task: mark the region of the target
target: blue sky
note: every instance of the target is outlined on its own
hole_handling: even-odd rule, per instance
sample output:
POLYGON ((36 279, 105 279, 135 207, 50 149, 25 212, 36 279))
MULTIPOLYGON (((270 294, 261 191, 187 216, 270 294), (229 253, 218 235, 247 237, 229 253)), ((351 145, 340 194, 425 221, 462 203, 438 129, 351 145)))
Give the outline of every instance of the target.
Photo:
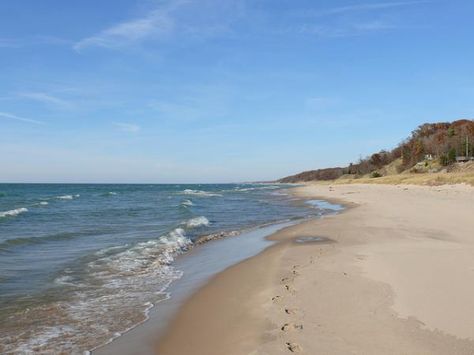
POLYGON ((412 1, 260 0, 173 0, 167 1, 97 0, 67 1, 5 0, 0 2, 0 182, 220 182, 273 179, 304 170, 346 164, 379 149, 392 148, 422 122, 445 121, 474 116, 474 28, 472 24, 474 2, 455 0, 412 1))

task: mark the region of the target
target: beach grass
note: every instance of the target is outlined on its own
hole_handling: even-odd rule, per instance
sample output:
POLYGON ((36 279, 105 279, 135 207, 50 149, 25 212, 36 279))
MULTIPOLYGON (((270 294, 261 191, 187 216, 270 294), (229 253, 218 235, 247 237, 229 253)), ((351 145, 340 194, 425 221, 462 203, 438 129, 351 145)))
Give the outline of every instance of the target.
POLYGON ((318 181, 319 184, 384 184, 395 185, 402 184, 417 185, 436 186, 450 184, 465 184, 474 186, 474 172, 457 172, 453 173, 425 173, 421 174, 411 173, 384 176, 375 178, 370 177, 352 178, 344 176, 336 180, 322 181, 318 181))

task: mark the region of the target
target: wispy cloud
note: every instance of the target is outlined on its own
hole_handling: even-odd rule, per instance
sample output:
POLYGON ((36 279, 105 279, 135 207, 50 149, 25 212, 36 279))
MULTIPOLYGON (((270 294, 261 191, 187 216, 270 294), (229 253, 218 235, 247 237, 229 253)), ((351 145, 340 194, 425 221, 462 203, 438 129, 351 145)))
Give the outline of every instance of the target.
POLYGON ((68 101, 64 100, 49 94, 42 92, 24 92, 18 94, 19 97, 33 100, 44 104, 58 106, 56 107, 69 108, 73 105, 68 101))
POLYGON ((38 124, 44 124, 44 122, 32 119, 22 117, 12 114, 4 112, 0 112, 0 117, 24 122, 38 124))
POLYGON ((353 28, 359 31, 366 31, 364 32, 372 31, 376 31, 392 29, 396 28, 397 27, 393 24, 380 20, 373 20, 375 21, 371 21, 360 23, 355 24, 354 23, 353 28))
POLYGON ((156 111, 160 112, 161 115, 166 118, 170 118, 182 120, 194 120, 201 117, 206 111, 205 107, 201 102, 194 100, 185 99, 178 102, 154 101, 148 104, 148 107, 156 111))
POLYGON ((121 131, 131 133, 136 133, 140 131, 141 129, 142 128, 138 125, 130 123, 118 122, 114 122, 113 124, 121 131))
POLYGON ((178 35, 183 39, 200 39, 218 36, 223 34, 228 35, 232 32, 231 28, 237 18, 245 18, 245 2, 232 0, 209 0, 205 1, 183 0, 165 0, 157 2, 156 6, 140 17, 129 19, 104 29, 97 33, 76 42, 73 46, 74 51, 80 52, 91 47, 99 47, 111 49, 118 49, 138 45, 147 41, 177 39, 178 35))
POLYGON ((306 20, 299 25, 287 31, 318 36, 327 38, 348 37, 357 36, 401 28, 402 26, 394 23, 393 16, 388 17, 390 9, 406 7, 429 3, 431 0, 420 0, 418 1, 403 1, 381 2, 365 3, 315 10, 298 11, 297 16, 306 20))
POLYGON ((416 5, 429 2, 426 0, 422 0, 418 1, 409 1, 389 2, 367 3, 352 5, 336 7, 331 8, 323 10, 306 12, 307 15, 316 16, 322 16, 335 15, 347 13, 369 11, 380 10, 392 8, 408 6, 412 5, 416 5))
POLYGON ((340 24, 306 24, 299 26, 296 32, 303 34, 313 35, 324 38, 354 37, 388 30, 397 29, 396 25, 390 22, 379 20, 372 20, 374 21, 340 24))
POLYGON ((88 47, 95 47, 116 48, 135 43, 154 37, 158 37, 170 32, 174 27, 174 20, 170 13, 177 8, 189 2, 182 0, 180 1, 176 0, 170 2, 164 6, 153 10, 142 17, 120 23, 106 29, 92 36, 82 39, 73 45, 73 49, 79 52, 88 47))

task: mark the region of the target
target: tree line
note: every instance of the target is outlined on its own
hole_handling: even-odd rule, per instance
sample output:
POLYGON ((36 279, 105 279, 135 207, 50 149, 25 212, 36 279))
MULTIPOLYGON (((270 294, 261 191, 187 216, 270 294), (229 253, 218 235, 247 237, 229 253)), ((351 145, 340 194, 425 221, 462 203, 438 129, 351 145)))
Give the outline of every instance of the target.
POLYGON ((289 182, 319 180, 333 180, 347 174, 358 176, 369 174, 373 174, 374 177, 382 175, 377 171, 396 160, 401 158, 401 164, 397 165, 398 173, 411 168, 423 160, 428 156, 439 161, 442 166, 447 166, 454 163, 457 156, 466 156, 470 157, 474 156, 474 120, 461 119, 453 122, 427 123, 421 125, 416 128, 407 139, 403 141, 396 147, 390 151, 382 150, 367 157, 361 158, 358 162, 349 164, 347 167, 340 167, 320 169, 308 171, 281 179, 280 182, 289 182))

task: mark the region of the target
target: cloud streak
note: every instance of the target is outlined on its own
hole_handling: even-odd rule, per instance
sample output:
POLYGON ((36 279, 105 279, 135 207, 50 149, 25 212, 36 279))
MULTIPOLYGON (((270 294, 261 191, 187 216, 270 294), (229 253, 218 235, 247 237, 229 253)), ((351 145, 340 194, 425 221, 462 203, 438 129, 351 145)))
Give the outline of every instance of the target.
POLYGON ((392 13, 395 9, 406 7, 410 7, 430 3, 432 0, 415 0, 411 1, 401 1, 362 3, 344 6, 323 8, 309 8, 297 10, 292 13, 293 20, 298 19, 297 23, 272 31, 276 34, 295 34, 316 36, 322 38, 339 38, 354 37, 389 31, 396 29, 405 28, 401 23, 401 18, 396 16, 392 13))
POLYGON ((118 122, 114 122, 113 124, 121 131, 131 133, 136 133, 140 131, 141 129, 142 128, 138 125, 130 123, 118 122))
POLYGON ((170 13, 177 8, 189 2, 182 0, 176 0, 169 3, 165 6, 154 10, 142 17, 120 23, 106 29, 92 36, 82 39, 73 45, 73 49, 78 52, 90 47, 118 48, 136 43, 147 39, 159 37, 171 32, 174 27, 174 20, 170 13))
POLYGON ((296 31, 301 34, 312 35, 324 38, 338 38, 353 37, 395 29, 398 27, 388 22, 378 20, 376 21, 364 22, 352 24, 336 25, 305 24, 300 26, 296 31))
POLYGON ((32 119, 22 117, 12 114, 4 112, 0 112, 0 117, 24 122, 36 124, 44 124, 44 122, 32 119))
POLYGON ((20 96, 20 97, 33 100, 44 104, 57 106, 60 107, 64 108, 71 107, 71 103, 67 101, 43 92, 24 92, 26 93, 21 93, 17 95, 20 96))
POLYGON ((77 52, 81 52, 89 48, 96 47, 110 49, 120 49, 139 45, 143 43, 159 40, 164 41, 171 40, 197 40, 231 34, 236 21, 243 19, 246 10, 245 1, 227 0, 208 0, 204 1, 186 0, 168 0, 159 2, 159 4, 142 16, 124 21, 104 29, 97 33, 76 42, 72 48, 77 52))
POLYGON ((331 8, 315 12, 309 12, 310 15, 315 16, 322 16, 337 15, 347 13, 369 11, 381 10, 386 9, 400 7, 416 5, 429 2, 425 0, 421 0, 419 1, 406 1, 390 2, 370 3, 366 3, 354 5, 343 6, 331 8))

